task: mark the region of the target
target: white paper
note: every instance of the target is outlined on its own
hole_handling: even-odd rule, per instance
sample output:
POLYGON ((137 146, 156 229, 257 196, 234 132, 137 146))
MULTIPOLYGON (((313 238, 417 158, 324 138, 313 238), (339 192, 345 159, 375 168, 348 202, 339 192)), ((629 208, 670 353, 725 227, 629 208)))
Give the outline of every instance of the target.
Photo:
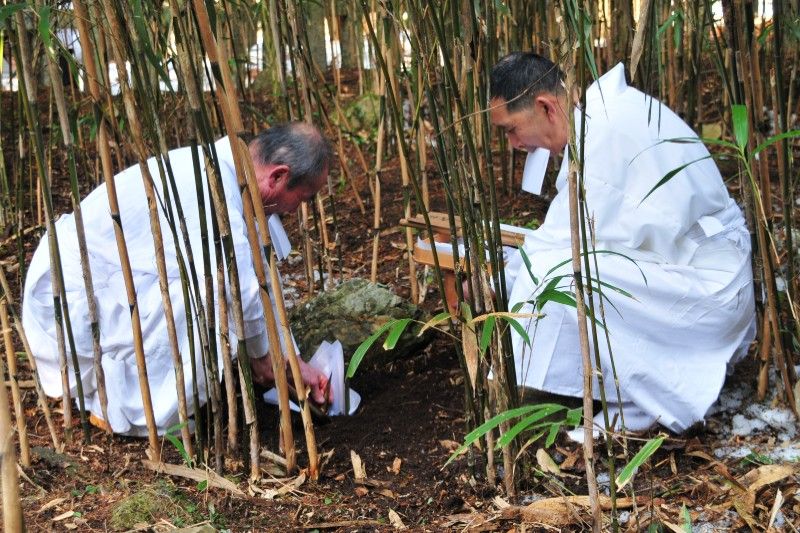
POLYGON ((292 249, 291 244, 280 219, 277 214, 272 214, 268 220, 268 224, 270 235, 277 259, 281 261, 287 257, 292 249))
MULTIPOLYGON (((344 359, 342 345, 338 340, 332 343, 323 341, 309 362, 309 365, 319 370, 329 378, 333 400, 326 413, 330 416, 344 415, 345 407, 345 400, 344 359)), ((361 399, 360 395, 350 388, 349 392, 350 400, 350 412, 351 416, 358 409, 361 399)), ((277 389, 273 388, 264 393, 263 398, 265 402, 278 405, 277 389)), ((296 412, 300 412, 299 408, 294 402, 290 402, 290 408, 296 412)))
POLYGON ((522 183, 521 190, 540 196, 543 183, 550 157, 550 151, 544 148, 538 148, 533 151, 528 153, 523 172, 522 183))

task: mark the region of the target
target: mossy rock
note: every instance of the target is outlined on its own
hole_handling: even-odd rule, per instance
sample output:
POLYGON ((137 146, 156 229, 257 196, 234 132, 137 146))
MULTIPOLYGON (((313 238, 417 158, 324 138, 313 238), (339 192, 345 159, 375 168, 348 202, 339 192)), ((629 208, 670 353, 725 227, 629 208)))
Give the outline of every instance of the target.
POLYGON ((380 96, 372 93, 365 93, 357 98, 346 107, 344 113, 347 118, 352 131, 359 132, 376 132, 378 127, 380 118, 380 96))
MULTIPOLYGON (((293 333, 305 360, 310 359, 322 341, 338 340, 342 343, 346 365, 358 346, 372 334, 391 320, 406 318, 424 321, 423 313, 414 305, 395 294, 385 286, 360 279, 351 279, 332 290, 322 292, 294 310, 290 318, 293 333)), ((364 364, 379 364, 420 350, 430 341, 428 333, 421 337, 417 335, 421 326, 412 322, 403 334, 393 350, 384 351, 381 342, 376 342, 365 357, 364 364)))
POLYGON ((163 496, 159 495, 157 491, 150 489, 143 489, 131 495, 117 503, 111 511, 110 524, 112 528, 117 531, 123 531, 132 529, 140 524, 152 524, 161 512, 163 505, 163 496))
POLYGON ((196 503, 191 501, 177 487, 160 480, 157 484, 143 488, 120 501, 112 508, 109 524, 114 531, 126 531, 142 525, 150 525, 161 519, 166 519, 178 527, 202 521, 204 518, 196 503))

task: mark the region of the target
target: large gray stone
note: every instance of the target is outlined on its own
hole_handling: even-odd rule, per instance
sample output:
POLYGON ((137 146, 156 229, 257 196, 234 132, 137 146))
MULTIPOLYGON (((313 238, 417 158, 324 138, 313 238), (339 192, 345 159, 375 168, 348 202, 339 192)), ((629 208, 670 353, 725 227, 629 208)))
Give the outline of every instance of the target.
MULTIPOLYGON (((358 346, 373 333, 390 320, 405 318, 423 320, 423 313, 414 305, 391 292, 387 287, 361 279, 350 279, 334 289, 320 293, 294 310, 290 318, 292 329, 304 359, 308 360, 322 341, 339 340, 343 346, 346 365, 358 346)), ((379 364, 419 350, 430 341, 429 335, 417 336, 421 324, 411 323, 391 352, 383 350, 382 341, 376 342, 366 356, 363 364, 379 364)))

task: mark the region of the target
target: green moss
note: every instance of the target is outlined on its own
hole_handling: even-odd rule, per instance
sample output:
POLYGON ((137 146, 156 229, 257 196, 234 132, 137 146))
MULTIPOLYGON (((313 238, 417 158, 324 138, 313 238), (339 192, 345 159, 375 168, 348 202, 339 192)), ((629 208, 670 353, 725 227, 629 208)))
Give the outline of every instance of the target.
POLYGON ((136 524, 148 524, 153 522, 163 498, 154 491, 150 489, 143 489, 120 501, 111 512, 110 525, 116 531, 133 529, 136 524))
POLYGON ((152 524, 163 517, 174 525, 180 527, 205 520, 196 503, 192 501, 179 489, 173 485, 160 479, 156 484, 142 489, 119 502, 111 512, 110 525, 114 530, 126 530, 133 529, 136 524, 152 524))

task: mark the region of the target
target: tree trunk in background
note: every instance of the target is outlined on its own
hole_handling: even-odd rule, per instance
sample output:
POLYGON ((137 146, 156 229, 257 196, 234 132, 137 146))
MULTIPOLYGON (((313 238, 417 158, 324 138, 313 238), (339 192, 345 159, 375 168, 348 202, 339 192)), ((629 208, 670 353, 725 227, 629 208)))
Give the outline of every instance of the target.
POLYGON ((619 61, 623 61, 629 57, 632 38, 633 24, 633 15, 632 0, 611 0, 611 17, 610 34, 613 57, 611 63, 607 66, 610 68, 619 61))

